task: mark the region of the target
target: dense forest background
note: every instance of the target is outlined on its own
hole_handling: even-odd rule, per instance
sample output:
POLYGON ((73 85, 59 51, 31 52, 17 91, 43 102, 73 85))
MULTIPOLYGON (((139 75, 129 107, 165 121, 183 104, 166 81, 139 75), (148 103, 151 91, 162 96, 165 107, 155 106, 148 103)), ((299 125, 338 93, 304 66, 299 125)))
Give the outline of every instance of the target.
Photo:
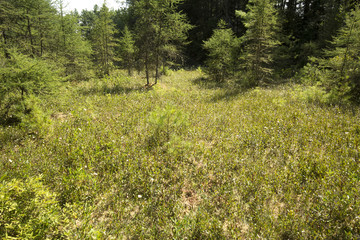
POLYGON ((26 99, 52 92, 62 81, 79 81, 109 75, 116 69, 127 69, 129 76, 135 71, 145 74, 147 85, 151 85, 151 78, 157 83, 158 79, 170 69, 202 67, 212 81, 224 82, 229 79, 235 80, 242 87, 249 87, 280 82, 295 81, 316 87, 312 90, 325 102, 332 103, 348 101, 355 102, 359 100, 359 31, 360 17, 357 1, 343 0, 339 1, 309 0, 226 0, 210 1, 166 0, 128 0, 124 8, 109 11, 105 0, 102 6, 94 6, 93 10, 65 12, 65 1, 33 0, 29 1, 15 0, 5 0, 0 3, 0 23, 1 41, 0 50, 1 78, 0 113, 6 118, 28 112, 30 108, 25 105, 26 99))

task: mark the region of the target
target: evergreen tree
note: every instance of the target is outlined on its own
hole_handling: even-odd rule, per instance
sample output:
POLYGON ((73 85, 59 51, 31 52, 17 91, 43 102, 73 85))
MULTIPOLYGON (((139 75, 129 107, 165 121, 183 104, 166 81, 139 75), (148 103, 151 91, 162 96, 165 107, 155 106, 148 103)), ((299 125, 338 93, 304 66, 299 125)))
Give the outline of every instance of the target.
POLYGON ((246 13, 242 11, 237 11, 237 14, 243 18, 245 26, 247 30, 245 34, 242 38, 242 42, 244 45, 244 52, 243 56, 245 69, 249 74, 248 79, 250 85, 255 85, 268 79, 272 72, 271 66, 272 58, 272 51, 278 43, 276 39, 276 32, 278 27, 277 18, 277 12, 272 0, 250 0, 247 6, 249 11, 246 13))
POLYGON ((222 19, 226 22, 228 27, 232 29, 237 36, 241 36, 245 31, 245 29, 241 19, 236 17, 236 10, 241 10, 245 11, 248 0, 195 0, 184 0, 184 2, 179 5, 179 9, 188 16, 190 23, 195 26, 197 26, 189 31, 189 38, 190 44, 186 46, 187 62, 190 64, 203 64, 207 57, 207 52, 202 46, 203 42, 211 37, 215 28, 217 28, 218 22, 222 19))
POLYGON ((10 58, 2 64, 2 68, 0 70, 0 119, 4 119, 15 117, 20 118, 24 114, 28 114, 31 110, 31 106, 28 106, 27 101, 30 98, 52 93, 56 89, 58 78, 56 69, 45 61, 39 58, 34 58, 12 51, 9 52, 10 58))
POLYGON ((2 47, 6 47, 10 48, 17 47, 25 54, 29 54, 33 56, 42 56, 45 52, 49 52, 51 47, 50 41, 52 34, 53 16, 55 15, 56 11, 50 0, 30 0, 26 1, 18 0, 5 0, 0 3, 0 29, 2 33, 2 47))
POLYGON ((91 67, 91 62, 90 58, 92 53, 91 47, 89 42, 84 39, 81 35, 81 28, 78 22, 78 17, 75 13, 67 14, 65 15, 63 10, 64 6, 63 4, 63 0, 59 0, 58 5, 57 26, 54 41, 54 46, 56 46, 56 49, 54 49, 54 56, 57 62, 65 67, 65 75, 71 78, 76 80, 85 79, 90 77, 89 70, 91 67))
POLYGON ((4 54, 4 57, 9 58, 10 58, 10 56, 9 49, 12 48, 13 43, 12 41, 15 35, 18 35, 20 31, 19 26, 15 23, 18 22, 20 18, 20 14, 15 7, 10 1, 1 1, 0 4, 0 27, 1 37, 0 46, 2 54, 4 54))
POLYGON ((92 32, 94 28, 95 22, 95 21, 99 16, 99 9, 98 5, 95 5, 92 11, 86 10, 82 10, 80 17, 80 25, 82 30, 82 34, 84 35, 87 40, 92 41, 92 32))
POLYGON ((360 97, 360 46, 360 5, 357 5, 351 12, 347 14, 344 26, 340 29, 339 33, 332 42, 333 48, 325 51, 326 58, 312 58, 313 63, 306 66, 303 71, 305 74, 304 78, 311 83, 322 87, 328 94, 329 101, 334 101, 348 99, 355 101, 359 101, 360 97))
POLYGON ((139 49, 139 56, 142 60, 145 68, 145 72, 147 81, 147 85, 150 85, 150 72, 152 67, 154 66, 155 58, 153 50, 155 46, 155 36, 156 32, 155 29, 155 25, 153 22, 155 9, 152 3, 152 0, 140 0, 135 2, 134 6, 136 14, 138 17, 136 23, 136 43, 139 49))
POLYGON ((132 75, 132 69, 134 68, 135 58, 135 41, 131 32, 126 25, 125 28, 123 32, 123 36, 120 38, 119 49, 121 61, 123 65, 127 68, 129 76, 130 75, 132 75))
POLYGON ((226 27, 225 21, 221 20, 218 25, 218 28, 214 32, 212 36, 209 40, 205 41, 203 46, 208 52, 208 58, 206 62, 208 69, 208 74, 216 80, 219 81, 224 81, 233 71, 234 73, 235 63, 234 50, 236 49, 237 43, 237 39, 234 34, 232 30, 226 27))
POLYGON ((94 24, 94 28, 91 33, 92 40, 93 44, 93 49, 96 62, 98 66, 98 73, 101 75, 108 75, 113 67, 113 62, 115 58, 115 53, 114 49, 116 45, 116 42, 114 37, 115 31, 114 24, 111 17, 111 13, 106 5, 106 2, 105 2, 100 10, 99 15, 95 20, 94 24))
POLYGON ((191 25, 187 23, 185 15, 182 14, 176 11, 176 6, 183 1, 181 0, 139 0, 134 2, 134 7, 137 17, 136 28, 136 43, 139 49, 140 56, 143 60, 145 68, 147 82, 148 86, 150 83, 149 79, 151 70, 155 70, 155 85, 159 77, 159 69, 162 64, 166 63, 166 61, 171 56, 179 56, 179 46, 185 43, 187 31, 191 28, 191 25))

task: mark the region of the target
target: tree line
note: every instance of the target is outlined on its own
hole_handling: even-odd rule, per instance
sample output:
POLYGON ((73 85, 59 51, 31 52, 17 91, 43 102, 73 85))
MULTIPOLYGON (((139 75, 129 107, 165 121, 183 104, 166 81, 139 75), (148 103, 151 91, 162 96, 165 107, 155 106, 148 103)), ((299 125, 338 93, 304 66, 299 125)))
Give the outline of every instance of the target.
POLYGON ((135 71, 144 72, 147 86, 157 82, 166 69, 188 66, 204 66, 210 78, 220 82, 230 78, 237 79, 244 86, 249 87, 282 79, 287 79, 299 76, 310 84, 318 86, 326 93, 328 98, 357 99, 360 87, 359 80, 360 18, 358 1, 352 0, 197 0, 126 0, 126 7, 114 10, 107 7, 105 0, 102 6, 95 5, 92 10, 65 12, 65 0, 2 0, 0 4, 0 80, 0 113, 8 118, 12 112, 28 112, 26 101, 44 93, 52 92, 59 81, 85 80, 108 75, 116 68, 126 68, 130 76, 135 71))

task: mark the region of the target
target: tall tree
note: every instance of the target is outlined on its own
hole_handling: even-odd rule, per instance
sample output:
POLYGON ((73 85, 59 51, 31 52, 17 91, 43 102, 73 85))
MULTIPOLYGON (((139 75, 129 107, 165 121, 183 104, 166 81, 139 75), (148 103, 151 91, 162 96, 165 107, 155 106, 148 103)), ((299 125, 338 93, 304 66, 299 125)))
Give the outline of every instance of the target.
POLYGON ((82 33, 82 29, 79 24, 79 17, 73 12, 69 14, 64 13, 64 0, 60 0, 57 2, 58 11, 57 18, 56 32, 54 35, 54 45, 55 51, 54 56, 57 62, 65 67, 65 75, 72 79, 77 80, 85 79, 90 77, 89 72, 90 67, 91 69, 91 62, 90 58, 92 53, 90 42, 85 39, 81 34, 82 33))
POLYGON ((114 49, 116 45, 116 41, 114 37, 115 31, 116 31, 111 17, 111 13, 106 5, 106 2, 105 2, 100 10, 99 15, 95 20, 94 27, 91 34, 93 45, 94 55, 99 68, 98 74, 103 75, 108 75, 113 66, 113 62, 115 58, 115 53, 114 49))
POLYGON ((326 58, 312 58, 313 64, 305 67, 305 78, 311 81, 312 83, 322 87, 325 91, 329 93, 330 100, 349 99, 355 101, 359 101, 360 97, 360 47, 360 5, 358 4, 351 12, 347 14, 345 24, 340 30, 339 33, 332 42, 333 48, 325 51, 326 58))
POLYGON ((187 32, 191 27, 191 25, 187 23, 185 15, 177 11, 177 7, 183 0, 139 0, 134 3, 135 12, 137 16, 136 29, 137 45, 139 48, 145 67, 146 76, 147 80, 147 84, 150 84, 150 73, 152 69, 155 70, 155 84, 157 83, 159 76, 159 67, 163 64, 171 57, 175 57, 179 55, 179 46, 185 43, 187 36, 187 32))
POLYGON ((80 17, 80 24, 82 31, 83 34, 87 40, 91 41, 92 39, 92 34, 91 34, 94 28, 95 22, 95 20, 99 17, 99 13, 100 11, 98 5, 94 5, 94 6, 93 10, 82 10, 80 17))
POLYGON ((12 41, 14 37, 20 33, 20 29, 17 23, 20 19, 20 14, 15 7, 10 1, 1 1, 0 4, 0 26, 1 38, 0 45, 1 51, 4 55, 6 58, 10 58, 10 56, 9 49, 12 47, 13 43, 12 41))
POLYGON ((189 38, 190 44, 186 47, 187 63, 196 65, 203 64, 207 57, 207 52, 202 47, 203 42, 211 37, 214 29, 216 29, 218 23, 222 18, 237 36, 241 36, 246 30, 243 25, 242 20, 236 17, 235 10, 241 10, 245 11, 248 0, 196 0, 198 1, 190 0, 184 0, 182 4, 179 5, 179 9, 188 16, 190 24, 194 25, 195 27, 189 31, 189 38))
POLYGON ((31 54, 33 57, 38 56, 42 56, 46 51, 50 51, 51 46, 50 42, 52 34, 53 16, 55 15, 56 11, 50 0, 30 0, 26 1, 18 0, 5 0, 0 3, 1 8, 0 13, 0 29, 2 33, 2 41, 4 46, 21 48, 21 51, 26 54, 31 54))
POLYGON ((136 53, 135 45, 135 41, 131 32, 126 25, 123 32, 123 36, 120 39, 119 45, 119 49, 121 61, 124 67, 126 67, 128 71, 128 75, 132 75, 132 69, 134 68, 135 58, 135 51, 136 53))
POLYGON ((277 13, 273 0, 250 0, 247 6, 249 12, 237 11, 237 14, 243 18, 247 30, 245 34, 242 38, 242 42, 244 46, 244 55, 245 63, 244 61, 245 70, 249 73, 248 80, 250 85, 255 85, 268 79, 271 74, 272 51, 278 43, 276 39, 276 34, 278 27, 277 13))

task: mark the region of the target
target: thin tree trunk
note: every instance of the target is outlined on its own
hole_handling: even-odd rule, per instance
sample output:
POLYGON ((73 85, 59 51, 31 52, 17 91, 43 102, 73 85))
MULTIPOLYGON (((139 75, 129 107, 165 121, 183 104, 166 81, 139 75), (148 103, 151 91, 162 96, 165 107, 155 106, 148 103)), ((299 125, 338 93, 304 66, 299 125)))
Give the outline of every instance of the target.
MULTIPOLYGON (((43 32, 41 28, 40 31, 40 56, 44 55, 43 54, 44 49, 43 32)), ((40 16, 38 20, 39 22, 40 25, 41 20, 40 16)))
POLYGON ((9 52, 8 52, 6 47, 7 43, 7 38, 5 30, 3 30, 2 33, 4 45, 5 46, 4 48, 4 52, 5 58, 10 59, 10 55, 9 52))
POLYGON ((156 61, 156 74, 155 79, 155 83, 156 85, 159 77, 159 57, 157 52, 156 61))
POLYGON ((148 52, 146 49, 145 60, 145 69, 146 73, 147 85, 148 86, 150 85, 149 78, 149 74, 148 59, 148 52))
POLYGON ((160 27, 157 38, 156 55, 156 70, 155 83, 156 85, 159 78, 159 67, 160 61, 159 57, 160 53, 159 47, 160 48, 161 35, 162 31, 162 26, 160 22, 160 27))
POLYGON ((31 26, 30 19, 28 15, 29 13, 27 9, 27 29, 29 36, 30 41, 30 45, 32 53, 33 54, 31 54, 33 58, 35 55, 35 49, 33 43, 33 39, 32 35, 31 26))
POLYGON ((354 26, 355 26, 355 22, 353 22, 350 28, 350 30, 346 45, 346 49, 344 55, 344 59, 343 63, 341 67, 340 76, 343 80, 344 78, 344 76, 346 72, 345 71, 347 63, 347 59, 349 50, 350 40, 354 26))

